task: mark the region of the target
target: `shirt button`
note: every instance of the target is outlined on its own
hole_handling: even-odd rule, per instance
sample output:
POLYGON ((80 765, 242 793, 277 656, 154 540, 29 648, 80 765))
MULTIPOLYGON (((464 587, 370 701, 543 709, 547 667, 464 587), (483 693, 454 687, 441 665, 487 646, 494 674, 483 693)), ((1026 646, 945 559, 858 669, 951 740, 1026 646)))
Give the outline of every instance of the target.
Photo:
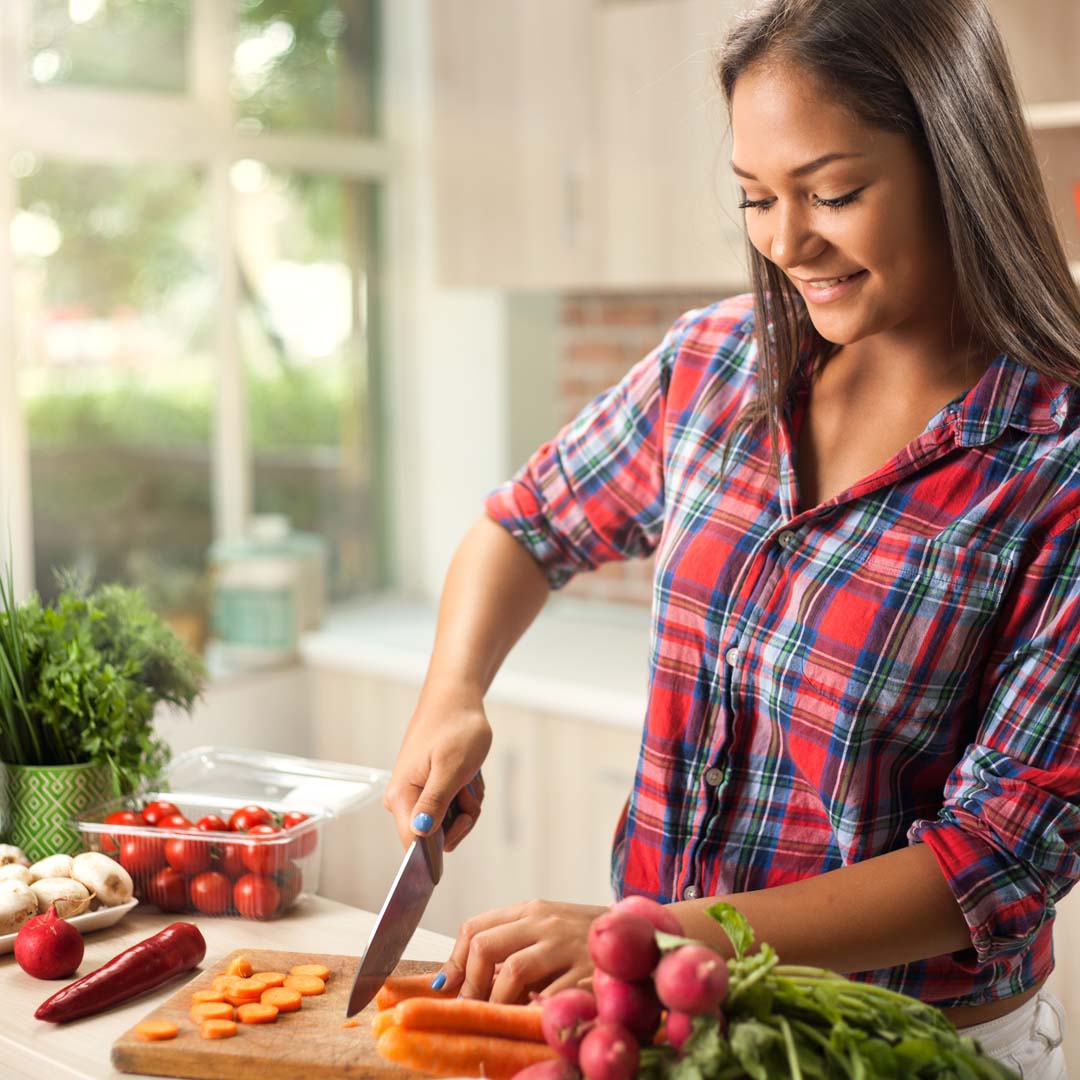
POLYGON ((728 649, 725 655, 725 662, 731 666, 736 666, 740 659, 739 649, 733 647, 728 649))
POLYGON ((695 885, 692 884, 685 887, 683 891, 683 899, 688 900, 694 900, 700 897, 700 889, 695 885))
POLYGON ((704 778, 707 784, 714 787, 719 785, 722 781, 724 775, 722 770, 714 767, 706 771, 704 778))
POLYGON ((786 550, 790 550, 796 546, 798 542, 794 533, 790 531, 783 531, 778 534, 777 539, 778 543, 786 550))

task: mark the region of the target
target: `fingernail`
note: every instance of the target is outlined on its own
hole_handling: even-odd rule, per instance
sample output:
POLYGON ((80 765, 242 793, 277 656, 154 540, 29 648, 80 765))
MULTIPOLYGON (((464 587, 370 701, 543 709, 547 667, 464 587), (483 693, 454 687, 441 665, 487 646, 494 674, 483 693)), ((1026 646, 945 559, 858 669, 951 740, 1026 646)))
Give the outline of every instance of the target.
MULTIPOLYGON (((440 971, 433 979, 431 984, 431 988, 437 991, 442 989, 446 982, 446 974, 440 971)), ((428 815, 421 815, 426 817, 428 815)))
POLYGON ((412 823, 413 829, 423 833, 425 833, 431 829, 433 824, 433 820, 432 816, 426 813, 419 813, 414 819, 412 823))

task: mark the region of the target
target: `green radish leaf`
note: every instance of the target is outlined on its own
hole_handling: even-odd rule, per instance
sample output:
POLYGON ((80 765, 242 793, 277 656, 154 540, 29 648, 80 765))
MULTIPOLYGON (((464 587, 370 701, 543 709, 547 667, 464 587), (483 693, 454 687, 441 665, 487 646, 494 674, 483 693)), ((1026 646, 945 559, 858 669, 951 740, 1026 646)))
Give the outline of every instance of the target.
POLYGON ((755 940, 753 931, 744 915, 731 905, 725 902, 718 902, 707 909, 707 914, 719 923, 731 942, 735 953, 736 960, 741 960, 752 947, 755 940))
POLYGON ((655 933, 655 939, 659 948, 662 953, 668 952, 688 944, 704 944, 701 942, 693 939, 671 934, 657 930, 655 933))

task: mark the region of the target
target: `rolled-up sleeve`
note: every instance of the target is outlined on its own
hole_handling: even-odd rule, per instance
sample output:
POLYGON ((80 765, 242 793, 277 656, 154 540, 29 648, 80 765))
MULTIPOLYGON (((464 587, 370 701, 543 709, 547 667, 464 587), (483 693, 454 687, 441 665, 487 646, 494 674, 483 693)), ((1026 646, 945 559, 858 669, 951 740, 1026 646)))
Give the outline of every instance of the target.
POLYGON ((1054 906, 1080 877, 1080 524, 1074 519, 1053 533, 1019 578, 980 692, 981 720, 976 738, 947 780, 944 804, 936 819, 915 821, 907 834, 910 842, 924 842, 932 849, 969 926, 978 964, 1024 949, 1054 912, 1054 906))
POLYGON ((666 396, 672 368, 681 340, 697 313, 689 311, 674 324, 658 347, 635 365, 619 383, 593 400, 549 442, 542 445, 512 479, 489 494, 484 502, 487 514, 504 527, 532 554, 553 589, 561 587, 577 572, 594 569, 606 562, 648 556, 658 543, 664 520, 664 466, 663 439, 666 396))

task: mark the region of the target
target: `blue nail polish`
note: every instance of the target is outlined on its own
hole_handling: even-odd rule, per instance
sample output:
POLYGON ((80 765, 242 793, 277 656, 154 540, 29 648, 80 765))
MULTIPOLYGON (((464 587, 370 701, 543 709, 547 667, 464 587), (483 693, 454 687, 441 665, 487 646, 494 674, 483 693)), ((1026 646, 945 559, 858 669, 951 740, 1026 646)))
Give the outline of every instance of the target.
POLYGON ((431 829, 433 824, 433 818, 428 813, 420 813, 414 819, 412 823, 412 827, 419 832, 425 833, 431 829))
POLYGON ((432 989, 437 991, 442 989, 446 982, 446 977, 443 972, 439 972, 432 981, 431 986, 432 989))

